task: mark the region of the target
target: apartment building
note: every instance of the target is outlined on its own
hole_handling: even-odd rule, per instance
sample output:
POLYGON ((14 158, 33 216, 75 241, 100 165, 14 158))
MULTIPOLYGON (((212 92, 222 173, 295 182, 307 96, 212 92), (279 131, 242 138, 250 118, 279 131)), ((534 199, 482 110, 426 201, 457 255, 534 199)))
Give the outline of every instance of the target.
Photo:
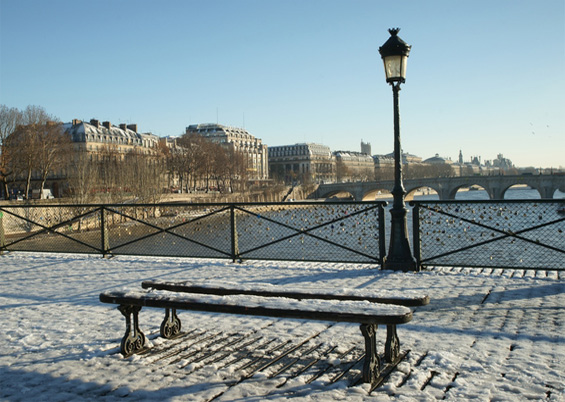
POLYGON ((229 147, 241 153, 247 158, 248 164, 249 180, 266 180, 269 178, 268 159, 268 149, 267 145, 262 143, 262 140, 255 137, 243 128, 225 126, 218 124, 194 124, 186 127, 186 134, 198 134, 213 142, 229 147))
POLYGON ((334 182, 336 179, 336 160, 329 147, 324 145, 312 143, 298 143, 300 144, 277 146, 273 146, 269 148, 269 168, 272 177, 290 183, 294 181, 323 183, 334 182))

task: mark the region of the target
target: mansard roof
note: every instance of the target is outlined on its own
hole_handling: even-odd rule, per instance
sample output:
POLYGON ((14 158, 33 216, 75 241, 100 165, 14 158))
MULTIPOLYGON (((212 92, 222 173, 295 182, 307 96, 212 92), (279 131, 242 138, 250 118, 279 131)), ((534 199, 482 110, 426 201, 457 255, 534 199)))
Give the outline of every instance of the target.
POLYGON ((372 156, 365 153, 354 151, 336 151, 332 153, 337 157, 342 159, 343 160, 356 160, 360 161, 362 160, 369 161, 373 162, 373 158, 372 156))
POLYGON ((330 148, 326 145, 314 143, 296 143, 298 144, 288 145, 273 146, 269 147, 269 154, 274 155, 284 151, 294 152, 294 154, 307 155, 305 154, 324 156, 331 157, 332 155, 330 148))
POLYGON ((109 138, 120 139, 120 142, 132 144, 142 144, 144 140, 151 142, 158 141, 158 136, 149 133, 145 134, 137 132, 137 124, 132 124, 128 125, 122 124, 115 126, 108 122, 101 123, 97 120, 93 119, 87 122, 76 119, 71 122, 63 124, 64 130, 71 135, 73 142, 84 142, 91 138, 95 141, 99 139, 109 138))
POLYGON ((134 140, 143 138, 136 130, 138 126, 132 125, 127 126, 123 125, 119 126, 113 126, 110 122, 105 122, 101 125, 97 120, 91 120, 90 122, 86 122, 78 120, 73 120, 73 122, 63 124, 64 130, 71 135, 74 141, 81 141, 85 134, 90 135, 108 135, 116 137, 121 137, 125 139, 129 139, 134 140))
POLYGON ((246 130, 242 128, 236 127, 224 126, 219 124, 209 123, 205 123, 203 124, 196 124, 190 125, 186 128, 186 132, 195 132, 203 136, 208 137, 221 135, 232 136, 253 140, 256 138, 246 130))

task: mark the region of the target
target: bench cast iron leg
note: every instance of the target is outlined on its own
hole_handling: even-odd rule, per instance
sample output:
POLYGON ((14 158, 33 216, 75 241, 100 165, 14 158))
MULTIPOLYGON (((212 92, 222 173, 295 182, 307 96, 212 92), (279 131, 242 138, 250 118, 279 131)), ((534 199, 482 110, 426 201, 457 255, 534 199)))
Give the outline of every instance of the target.
POLYGON ((374 324, 361 324, 360 327, 362 333, 365 339, 365 347, 366 351, 363 368, 362 379, 364 383, 372 383, 377 379, 380 374, 380 358, 377 352, 376 334, 378 325, 374 324))
POLYGON ((179 334, 181 329, 181 322, 176 313, 176 309, 172 309, 166 308, 166 312, 165 317, 160 327, 160 333, 163 338, 169 339, 179 334), (169 311, 172 310, 172 312, 169 311))
POLYGON ((391 363, 395 361, 398 357, 400 353, 400 344, 396 329, 396 325, 387 325, 387 335, 385 345, 385 360, 387 363, 391 363))
POLYGON ((138 322, 138 314, 141 309, 141 306, 123 305, 119 305, 118 310, 126 317, 126 331, 124 337, 122 338, 120 347, 122 355, 126 357, 131 355, 143 349, 146 339, 139 327, 138 322), (133 317, 133 323, 132 320, 132 315, 133 317))

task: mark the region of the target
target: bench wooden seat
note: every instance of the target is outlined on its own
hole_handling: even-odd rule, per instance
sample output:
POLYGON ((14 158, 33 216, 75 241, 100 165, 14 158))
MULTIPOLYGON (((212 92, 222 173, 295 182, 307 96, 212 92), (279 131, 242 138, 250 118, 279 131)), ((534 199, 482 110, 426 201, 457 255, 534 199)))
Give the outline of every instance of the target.
POLYGON ((286 290, 273 285, 261 284, 249 284, 244 287, 240 284, 225 282, 227 283, 202 284, 189 281, 176 282, 166 281, 149 280, 142 282, 142 288, 147 289, 164 290, 176 292, 204 294, 225 295, 251 295, 267 297, 283 297, 295 299, 347 300, 370 301, 368 302, 387 304, 394 304, 412 307, 426 305, 431 301, 428 295, 423 295, 414 291, 375 290, 357 289, 340 289, 324 292, 314 289, 295 291, 286 290))
POLYGON ((253 295, 217 295, 160 291, 145 292, 141 291, 108 291, 100 294, 100 302, 118 304, 118 309, 126 317, 126 331, 121 343, 121 352, 125 357, 145 349, 146 339, 139 327, 138 314, 142 307, 164 308, 166 312, 161 327, 161 335, 168 338, 178 335, 182 325, 176 313, 176 309, 221 313, 300 319, 321 321, 358 323, 365 340, 365 355, 362 378, 364 382, 375 383, 381 372, 381 362, 377 349, 376 334, 378 325, 387 325, 387 333, 384 356, 387 363, 397 364, 400 357, 400 344, 396 330, 396 325, 408 322, 412 319, 412 311, 404 306, 374 303, 366 301, 346 300, 310 299, 303 301, 286 297, 268 297, 253 295))

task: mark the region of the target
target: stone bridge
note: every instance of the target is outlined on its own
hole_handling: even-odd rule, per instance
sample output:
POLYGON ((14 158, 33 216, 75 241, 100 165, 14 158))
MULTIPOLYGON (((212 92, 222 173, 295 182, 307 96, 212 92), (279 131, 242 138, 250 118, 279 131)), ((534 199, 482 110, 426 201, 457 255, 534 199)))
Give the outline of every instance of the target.
MULTIPOLYGON (((404 184, 407 194, 420 188, 430 187, 438 193, 440 200, 454 200, 458 189, 469 187, 474 185, 482 187, 489 195, 490 199, 503 199, 507 189, 514 185, 527 185, 539 192, 541 197, 551 199, 557 189, 565 193, 565 175, 520 175, 478 176, 416 179, 404 180, 404 184)), ((373 196, 379 191, 392 191, 394 184, 394 180, 375 182, 358 182, 323 184, 318 187, 316 191, 311 194, 309 198, 328 198, 341 193, 349 193, 357 202, 373 196)))

